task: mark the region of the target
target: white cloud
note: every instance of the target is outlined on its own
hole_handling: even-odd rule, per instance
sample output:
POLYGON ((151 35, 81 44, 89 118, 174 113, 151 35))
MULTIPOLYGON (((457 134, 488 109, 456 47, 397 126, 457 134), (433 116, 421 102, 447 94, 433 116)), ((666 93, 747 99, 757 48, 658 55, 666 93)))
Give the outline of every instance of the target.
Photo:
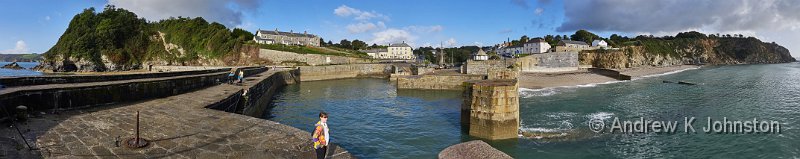
POLYGON ((536 8, 534 11, 535 14, 537 15, 541 15, 544 11, 544 9, 542 8, 536 8))
POLYGON ((43 18, 47 21, 48 21, 52 18, 50 16, 46 16, 43 18))
POLYGON ((453 38, 450 38, 444 42, 445 47, 455 47, 457 45, 457 41, 453 38))
POLYGON ((369 22, 358 22, 360 23, 351 24, 347 25, 346 28, 347 29, 349 33, 354 33, 352 34, 358 33, 362 33, 380 29, 386 28, 385 24, 382 22, 378 22, 377 24, 369 22))
POLYGON ((794 0, 779 0, 757 1, 739 0, 717 1, 674 0, 668 1, 627 1, 623 4, 613 0, 590 0, 588 1, 564 1, 565 21, 555 29, 560 32, 572 32, 579 29, 587 29, 593 31, 622 32, 635 33, 652 33, 656 35, 675 35, 677 32, 695 30, 705 33, 742 34, 749 36, 764 37, 763 41, 770 41, 774 40, 779 44, 788 48, 796 56, 800 55, 800 48, 795 46, 800 40, 797 36, 788 36, 800 34, 800 14, 796 14, 800 7, 800 1, 794 0))
POLYGON ((420 33, 427 33, 440 32, 444 29, 443 28, 441 25, 434 25, 432 26, 410 26, 404 27, 404 30, 407 30, 420 33))
POLYGON ((7 54, 21 54, 30 53, 29 49, 26 44, 23 40, 20 40, 16 42, 15 48, 11 49, 5 50, 0 51, 0 53, 7 54))
POLYGON ((569 32, 580 29, 588 29, 600 31, 647 32, 656 32, 660 31, 673 32, 693 28, 708 28, 718 31, 739 31, 765 29, 769 30, 789 28, 800 25, 800 14, 795 13, 800 9, 800 1, 792 0, 754 1, 741 0, 719 1, 707 1, 699 2, 692 0, 655 1, 633 1, 622 3, 611 0, 593 0, 589 1, 565 1, 566 21, 556 31, 569 32))
POLYGON ((423 44, 419 47, 432 47, 432 44, 429 42, 427 42, 423 44))
POLYGON ((369 43, 381 44, 384 45, 392 43, 398 43, 405 42, 412 45, 413 46, 415 41, 417 37, 413 35, 408 31, 400 29, 390 28, 385 30, 378 32, 373 33, 373 38, 369 43))
POLYGON ((354 17, 354 19, 359 20, 369 20, 375 18, 377 18, 385 20, 389 20, 389 17, 374 11, 368 12, 369 11, 364 11, 346 6, 347 5, 343 5, 333 10, 335 15, 342 17, 354 17))
POLYGON ((257 0, 109 0, 108 3, 117 7, 129 10, 140 16, 152 21, 180 16, 185 17, 202 17, 208 21, 217 22, 229 26, 234 26, 242 24, 242 19, 243 11, 255 11, 261 3, 257 0))

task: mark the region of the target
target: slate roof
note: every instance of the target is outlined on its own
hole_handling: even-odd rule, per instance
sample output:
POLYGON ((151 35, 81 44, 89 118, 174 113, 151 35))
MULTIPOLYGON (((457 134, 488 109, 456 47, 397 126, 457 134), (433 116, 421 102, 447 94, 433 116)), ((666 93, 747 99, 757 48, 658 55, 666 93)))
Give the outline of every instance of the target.
POLYGON ((479 52, 478 50, 477 55, 482 56, 487 56, 487 54, 483 51, 484 50, 479 48, 479 52))
POLYGON ((378 49, 374 49, 364 50, 361 52, 368 53, 377 53, 384 52, 388 52, 388 49, 384 48, 380 48, 378 49))
POLYGON ((258 30, 259 33, 263 34, 278 35, 282 35, 292 37, 303 37, 312 38, 317 36, 313 34, 296 33, 288 32, 276 31, 262 30, 258 30))
POLYGON ((566 44, 571 44, 584 45, 588 45, 587 43, 580 41, 564 40, 562 40, 560 41, 566 44))
POLYGON ((542 39, 538 38, 535 38, 530 40, 526 43, 542 43, 542 42, 546 43, 546 41, 542 39))
POLYGON ((412 47, 408 45, 409 44, 403 43, 399 43, 395 44, 391 44, 390 47, 412 47))

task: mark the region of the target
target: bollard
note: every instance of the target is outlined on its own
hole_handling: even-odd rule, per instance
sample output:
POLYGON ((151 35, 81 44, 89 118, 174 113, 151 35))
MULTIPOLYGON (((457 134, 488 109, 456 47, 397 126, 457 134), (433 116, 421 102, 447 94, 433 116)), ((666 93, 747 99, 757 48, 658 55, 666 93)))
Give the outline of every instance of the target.
POLYGON ((125 146, 129 148, 133 148, 134 149, 139 148, 143 148, 149 145, 149 141, 145 139, 140 137, 139 130, 139 111, 137 111, 136 114, 136 119, 135 136, 126 140, 125 142, 125 146))
POLYGON ((26 106, 22 105, 16 107, 17 113, 17 119, 20 121, 26 121, 28 117, 27 109, 29 109, 26 106))

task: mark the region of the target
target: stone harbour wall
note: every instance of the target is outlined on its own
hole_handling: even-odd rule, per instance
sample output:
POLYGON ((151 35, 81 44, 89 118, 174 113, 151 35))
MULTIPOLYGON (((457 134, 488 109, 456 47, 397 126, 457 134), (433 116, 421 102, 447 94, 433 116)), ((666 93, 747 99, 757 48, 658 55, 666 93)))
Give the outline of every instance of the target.
POLYGON ((256 117, 261 117, 269 108, 269 104, 273 98, 276 90, 290 84, 294 84, 299 82, 297 77, 298 71, 295 69, 291 70, 286 70, 272 73, 267 77, 255 84, 251 86, 238 91, 227 97, 225 99, 205 107, 207 108, 256 117))
POLYGON ((224 81, 227 77, 227 72, 221 72, 217 73, 198 75, 173 77, 161 79, 134 81, 92 85, 84 84, 77 84, 73 86, 67 86, 50 88, 4 92, 0 96, 0 102, 5 106, 11 110, 12 106, 25 105, 31 110, 40 111, 55 109, 69 109, 93 106, 137 101, 146 99, 161 98, 176 95, 219 84, 219 81, 224 81))
POLYGON ((372 63, 377 61, 371 59, 350 57, 338 56, 327 55, 311 54, 297 54, 299 53, 281 51, 265 49, 260 49, 259 52, 258 57, 269 60, 278 65, 297 62, 304 63, 312 66, 323 65, 355 64, 372 63))
POLYGON ((397 89, 418 89, 441 90, 463 90, 464 88, 463 83, 467 81, 474 80, 481 80, 486 77, 482 75, 408 75, 406 76, 397 76, 397 89))
POLYGON ((299 73, 300 81, 309 81, 326 80, 335 79, 352 78, 366 76, 388 76, 391 71, 391 64, 353 64, 349 65, 341 65, 319 66, 299 66, 299 73))
POLYGON ((502 69, 507 68, 510 66, 514 65, 516 61, 516 59, 507 59, 503 60, 493 60, 479 61, 469 60, 461 67, 464 67, 465 71, 462 71, 467 74, 471 74, 486 75, 490 69, 502 69))
POLYGON ((609 77, 619 80, 630 80, 632 79, 631 76, 623 74, 622 74, 618 71, 610 69, 600 68, 590 68, 587 70, 593 73, 609 77))
POLYGON ((218 66, 178 66, 158 65, 153 65, 152 67, 148 66, 144 66, 150 68, 142 68, 149 71, 154 72, 166 72, 185 71, 206 70, 213 69, 223 69, 230 68, 232 67, 218 66))
POLYGON ((151 78, 168 77, 188 75, 195 75, 219 72, 224 72, 229 71, 229 68, 214 68, 216 69, 192 70, 187 70, 171 72, 155 72, 141 73, 125 74, 103 75, 52 75, 38 76, 16 77, 4 77, 0 78, 0 84, 6 87, 23 86, 35 85, 56 84, 79 83, 123 80, 140 79, 151 78))
POLYGON ((516 61, 516 65, 524 72, 553 72, 574 71, 579 69, 579 59, 578 52, 554 52, 550 53, 534 54, 524 57, 520 58, 516 61))

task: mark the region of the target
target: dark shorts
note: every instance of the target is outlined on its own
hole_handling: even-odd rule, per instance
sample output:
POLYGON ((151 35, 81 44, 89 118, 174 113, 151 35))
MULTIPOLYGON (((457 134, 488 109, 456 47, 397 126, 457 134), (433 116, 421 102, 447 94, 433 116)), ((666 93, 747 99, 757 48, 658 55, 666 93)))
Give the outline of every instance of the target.
POLYGON ((326 155, 327 149, 329 147, 325 146, 320 147, 322 148, 315 149, 316 153, 318 159, 324 159, 326 155))

